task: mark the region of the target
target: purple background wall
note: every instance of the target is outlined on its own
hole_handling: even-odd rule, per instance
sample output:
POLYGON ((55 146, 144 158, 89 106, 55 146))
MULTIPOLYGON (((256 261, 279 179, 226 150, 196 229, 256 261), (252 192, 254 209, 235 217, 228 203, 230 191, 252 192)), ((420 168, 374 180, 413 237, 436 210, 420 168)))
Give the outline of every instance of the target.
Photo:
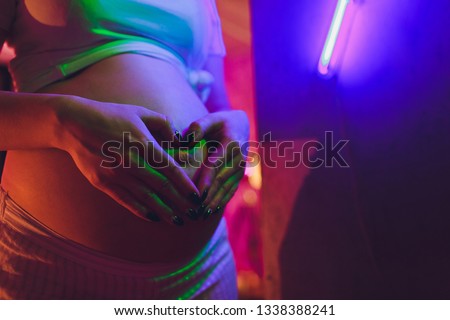
POLYGON ((286 230, 266 223, 265 236, 283 231, 283 240, 279 249, 265 248, 265 260, 276 259, 281 277, 275 281, 270 268, 266 270, 267 292, 271 286, 280 293, 271 296, 287 299, 397 299, 450 299, 450 60, 450 30, 447 26, 450 15, 450 0, 365 0, 358 5, 350 31, 335 52, 341 59, 337 77, 327 80, 317 77, 317 64, 337 0, 286 0, 282 1, 254 0, 252 6, 254 53, 256 72, 256 96, 260 137, 270 131, 277 140, 323 139, 325 131, 333 131, 335 139, 351 140, 342 153, 351 168, 321 168, 310 170, 298 189, 293 187, 293 206, 281 206, 277 212, 270 212, 266 209, 286 195, 278 192, 283 180, 275 179, 282 169, 263 168, 264 183, 262 193, 263 219, 273 219, 277 216, 290 216, 286 230))

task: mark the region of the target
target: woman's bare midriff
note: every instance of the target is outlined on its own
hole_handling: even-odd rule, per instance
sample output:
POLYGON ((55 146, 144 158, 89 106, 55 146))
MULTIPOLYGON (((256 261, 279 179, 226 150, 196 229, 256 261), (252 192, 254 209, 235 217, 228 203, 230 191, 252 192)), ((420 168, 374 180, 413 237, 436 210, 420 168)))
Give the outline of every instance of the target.
MULTIPOLYGON (((190 221, 185 218, 185 225, 180 227, 161 222, 148 222, 137 217, 105 194, 93 187, 78 170, 71 158, 66 152, 55 149, 26 151, 9 151, 1 184, 13 200, 38 220, 61 235, 95 250, 117 257, 133 261, 146 262, 163 262, 174 263, 188 260, 201 250, 211 237, 220 219, 220 216, 213 216, 206 221, 190 221)), ((132 54, 122 54, 100 61, 67 80, 56 83, 45 88, 40 92, 75 95, 100 101, 138 105, 168 115, 172 120, 176 128, 184 129, 193 121, 206 114, 207 110, 179 71, 167 62, 144 56, 132 54)))

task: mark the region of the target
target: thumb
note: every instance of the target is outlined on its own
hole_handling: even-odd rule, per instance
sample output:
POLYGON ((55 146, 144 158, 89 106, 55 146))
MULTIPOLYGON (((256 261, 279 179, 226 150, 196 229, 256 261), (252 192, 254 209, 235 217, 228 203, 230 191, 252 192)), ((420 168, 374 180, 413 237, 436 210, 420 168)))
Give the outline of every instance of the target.
POLYGON ((140 117, 143 122, 154 138, 160 142, 162 141, 166 142, 171 143, 178 140, 177 131, 174 126, 171 120, 168 116, 149 110, 147 110, 141 113, 140 117))
POLYGON ((187 142, 189 146, 190 145, 194 145, 204 139, 208 141, 214 139, 214 135, 218 132, 223 124, 217 116, 213 112, 206 115, 191 123, 187 129, 183 133, 183 142, 187 142))

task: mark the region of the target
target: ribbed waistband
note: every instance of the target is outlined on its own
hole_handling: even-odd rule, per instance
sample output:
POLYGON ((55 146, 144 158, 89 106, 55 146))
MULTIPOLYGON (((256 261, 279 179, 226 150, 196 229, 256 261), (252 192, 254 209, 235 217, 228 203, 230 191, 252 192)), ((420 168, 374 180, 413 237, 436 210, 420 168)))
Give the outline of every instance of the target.
POLYGON ((187 271, 205 262, 205 260, 213 254, 224 254, 228 247, 226 225, 223 218, 211 239, 208 243, 197 256, 187 263, 142 263, 125 260, 105 254, 84 246, 62 236, 46 226, 32 216, 9 197, 8 193, 0 187, 0 221, 25 237, 28 238, 41 246, 65 258, 88 267, 108 273, 126 276, 160 277, 166 275, 171 274, 175 271, 180 270, 187 271))

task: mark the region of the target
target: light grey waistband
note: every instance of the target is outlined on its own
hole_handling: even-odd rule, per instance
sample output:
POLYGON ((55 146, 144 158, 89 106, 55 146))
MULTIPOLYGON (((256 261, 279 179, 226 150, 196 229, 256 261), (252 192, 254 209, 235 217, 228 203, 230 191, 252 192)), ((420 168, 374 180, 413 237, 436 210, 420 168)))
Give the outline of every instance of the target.
POLYGON ((216 255, 227 254, 229 249, 226 226, 224 218, 220 223, 212 238, 199 254, 188 263, 180 264, 170 263, 140 263, 117 258, 94 250, 77 243, 60 235, 33 217, 10 198, 6 191, 0 187, 0 221, 20 234, 47 249, 52 251, 65 258, 89 267, 95 269, 105 272, 127 276, 131 275, 149 277, 159 277, 173 272, 179 270, 187 271, 205 262, 212 254, 216 255))

